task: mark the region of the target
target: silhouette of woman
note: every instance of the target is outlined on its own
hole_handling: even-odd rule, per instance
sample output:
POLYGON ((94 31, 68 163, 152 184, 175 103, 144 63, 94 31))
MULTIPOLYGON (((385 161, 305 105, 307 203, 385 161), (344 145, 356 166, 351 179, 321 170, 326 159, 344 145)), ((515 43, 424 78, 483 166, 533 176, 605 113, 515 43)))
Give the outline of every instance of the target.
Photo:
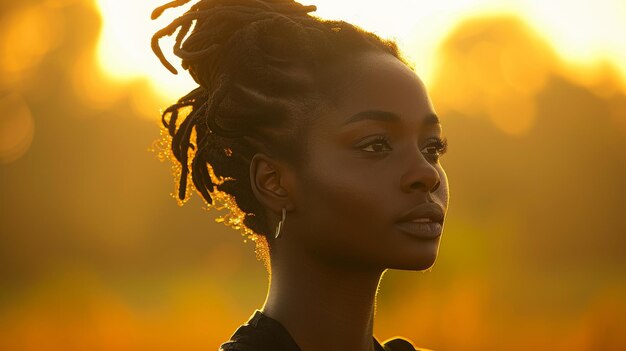
MULTIPOLYGON (((177 70, 164 58, 157 40, 177 32, 174 52, 199 86, 165 110, 162 116, 178 171, 178 198, 183 201, 194 187, 210 205, 230 210, 222 221, 253 239, 271 277, 266 303, 221 346, 222 351, 347 351, 414 350, 412 343, 399 337, 381 344, 373 335, 375 297, 380 279, 386 269, 424 270, 432 266, 437 256, 448 200, 448 180, 439 160, 447 145, 442 129, 422 82, 399 54, 396 44, 343 21, 322 20, 308 14, 317 8, 289 0, 202 0, 193 5, 190 10, 154 35, 151 46, 163 64, 175 74, 177 70)), ((167 9, 181 5, 190 0, 177 0, 155 9, 153 19, 167 9)))

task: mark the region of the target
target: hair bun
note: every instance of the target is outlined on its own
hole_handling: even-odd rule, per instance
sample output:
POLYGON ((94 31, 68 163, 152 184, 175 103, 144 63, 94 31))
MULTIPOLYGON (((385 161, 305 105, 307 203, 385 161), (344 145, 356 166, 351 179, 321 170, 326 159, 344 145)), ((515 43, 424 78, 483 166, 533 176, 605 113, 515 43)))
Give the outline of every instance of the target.
MULTIPOLYGON (((152 39, 152 48, 163 65, 173 73, 177 75, 177 71, 173 66, 164 56, 158 42, 161 37, 173 35, 180 27, 173 52, 183 60, 182 65, 186 70, 191 66, 192 62, 204 59, 230 40, 241 30, 266 19, 281 17, 285 19, 303 17, 316 10, 316 5, 304 5, 292 0, 202 0, 195 4, 183 15, 164 28, 156 32, 152 39), (195 21, 195 26, 188 38, 183 42, 195 21)), ((191 0, 176 0, 155 8, 150 18, 157 19, 166 9, 182 6, 191 0)), ((198 80, 196 76, 192 73, 194 79, 198 80)))
MULTIPOLYGON (((225 1, 217 1, 200 1, 203 2, 208 2, 215 3, 215 6, 244 6, 260 8, 259 7, 275 12, 281 13, 286 9, 286 13, 291 13, 296 12, 305 13, 316 11, 316 6, 312 5, 304 5, 288 0, 281 0, 265 1, 261 0, 225 1), (300 7, 300 9, 294 8, 293 4, 300 7), (289 5, 288 7, 280 8, 280 6, 289 5), (257 6, 250 6, 255 5, 257 6)), ((151 19, 156 19, 161 16, 164 11, 168 9, 181 6, 191 1, 192 0, 175 0, 155 8, 151 14, 151 19)))

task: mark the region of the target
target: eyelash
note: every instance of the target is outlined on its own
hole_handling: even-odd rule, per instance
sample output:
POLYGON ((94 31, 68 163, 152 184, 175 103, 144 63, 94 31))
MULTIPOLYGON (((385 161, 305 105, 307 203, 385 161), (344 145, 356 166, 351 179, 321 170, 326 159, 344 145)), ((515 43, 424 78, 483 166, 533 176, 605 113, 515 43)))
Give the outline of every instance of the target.
MULTIPOLYGON (((448 146, 447 138, 435 138, 434 141, 422 149, 435 148, 435 153, 433 154, 428 153, 426 157, 432 162, 437 162, 439 158, 447 152, 448 146)), ((373 145, 382 144, 386 144, 388 151, 392 151, 391 150, 390 142, 387 137, 383 136, 379 136, 359 148, 364 151, 370 153, 381 153, 386 151, 365 151, 365 148, 373 145)))

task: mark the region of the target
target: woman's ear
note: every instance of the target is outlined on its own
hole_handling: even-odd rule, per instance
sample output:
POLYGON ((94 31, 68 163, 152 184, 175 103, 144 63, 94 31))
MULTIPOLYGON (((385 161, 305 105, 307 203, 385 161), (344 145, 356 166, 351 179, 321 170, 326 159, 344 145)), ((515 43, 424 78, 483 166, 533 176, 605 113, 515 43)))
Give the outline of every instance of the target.
POLYGON ((280 213, 283 207, 290 209, 292 201, 291 196, 292 185, 290 169, 284 164, 262 153, 258 153, 253 156, 250 165, 250 178, 252 190, 258 201, 265 207, 276 213, 280 213))

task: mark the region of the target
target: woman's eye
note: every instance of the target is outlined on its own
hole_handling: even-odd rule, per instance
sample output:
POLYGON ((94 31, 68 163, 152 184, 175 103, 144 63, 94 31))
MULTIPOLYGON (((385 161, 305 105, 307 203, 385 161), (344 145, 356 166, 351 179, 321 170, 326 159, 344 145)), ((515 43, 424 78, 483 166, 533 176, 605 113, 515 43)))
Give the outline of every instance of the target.
POLYGON ((360 147, 361 150, 372 153, 377 153, 387 151, 391 151, 391 147, 386 139, 377 139, 365 145, 360 147))
POLYGON ((438 155, 439 151, 438 151, 437 147, 433 146, 429 146, 422 149, 422 152, 428 154, 433 154, 438 155))
POLYGON ((447 139, 439 139, 434 142, 428 145, 421 150, 424 155, 433 162, 436 162, 447 150, 447 139))

